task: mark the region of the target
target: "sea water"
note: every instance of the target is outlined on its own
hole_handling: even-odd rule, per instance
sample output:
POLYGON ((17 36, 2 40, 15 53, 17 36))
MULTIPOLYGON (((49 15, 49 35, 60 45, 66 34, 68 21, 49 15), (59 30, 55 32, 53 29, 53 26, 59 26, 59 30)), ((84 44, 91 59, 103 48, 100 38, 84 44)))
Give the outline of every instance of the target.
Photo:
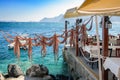
MULTIPOLYGON (((0 34, 0 73, 7 73, 7 68, 8 64, 12 64, 13 63, 19 65, 24 72, 25 73, 28 68, 33 64, 42 64, 48 67, 50 74, 55 74, 53 75, 60 74, 64 74, 62 75, 68 74, 67 67, 68 66, 64 63, 62 55, 62 49, 64 45, 62 44, 59 45, 59 50, 58 55, 59 53, 59 58, 57 62, 56 63, 54 59, 53 48, 51 47, 47 47, 47 53, 46 57, 43 58, 41 55, 41 47, 33 47, 32 54, 32 61, 30 62, 28 58, 28 54, 27 51, 23 50, 21 50, 20 60, 19 63, 15 55, 13 50, 8 50, 7 44, 8 45, 9 43, 3 38, 3 34, 1 32, 0 34)), ((54 35, 54 33, 61 34, 63 33, 64 27, 64 23, 49 23, 33 22, 0 22, 0 30, 3 31, 7 32, 14 36, 18 34, 29 34, 30 37, 34 37, 36 33, 37 34, 40 34, 47 37, 50 37, 54 35)), ((113 23, 112 29, 109 29, 109 34, 111 34, 116 35, 120 33, 120 29, 119 27, 120 23, 113 23)), ((96 33, 96 28, 94 23, 92 30, 88 32, 88 34, 93 35, 97 34, 96 33)), ((100 38, 102 35, 102 30, 103 29, 99 28, 99 32, 100 38)), ((72 28, 69 24, 68 29, 72 28)), ((88 25, 87 27, 89 27, 88 25)))
MULTIPOLYGON (((63 60, 62 56, 62 52, 63 44, 60 44, 59 47, 59 53, 58 51, 59 57, 57 63, 54 59, 53 47, 51 46, 52 47, 47 47, 47 53, 46 57, 42 57, 41 54, 41 48, 40 46, 36 47, 33 47, 32 52, 32 61, 29 61, 28 56, 28 52, 24 50, 21 50, 20 53, 21 53, 20 56, 20 61, 18 61, 14 53, 14 50, 8 50, 7 44, 8 45, 9 43, 3 38, 3 34, 1 32, 0 35, 0 73, 7 73, 7 68, 8 64, 12 64, 13 63, 19 65, 24 72, 25 73, 28 68, 33 64, 41 64, 47 66, 48 70, 49 68, 49 73, 52 74, 56 75, 57 74, 68 74, 67 69, 67 67, 63 60)), ((64 23, 48 23, 32 22, 0 22, 0 30, 8 33, 14 36, 20 34, 20 35, 23 34, 29 34, 30 37, 34 38, 35 36, 35 34, 39 34, 47 37, 50 37, 54 35, 54 33, 61 35, 63 33, 64 27, 64 23)))

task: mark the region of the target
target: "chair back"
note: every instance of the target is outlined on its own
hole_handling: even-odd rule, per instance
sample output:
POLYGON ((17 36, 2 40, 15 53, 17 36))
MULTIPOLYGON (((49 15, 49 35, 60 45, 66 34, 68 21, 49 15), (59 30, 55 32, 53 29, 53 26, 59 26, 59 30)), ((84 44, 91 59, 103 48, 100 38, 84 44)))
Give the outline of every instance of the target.
POLYGON ((120 57, 120 48, 116 48, 116 57, 120 57))
POLYGON ((117 45, 120 46, 120 39, 117 39, 117 45))

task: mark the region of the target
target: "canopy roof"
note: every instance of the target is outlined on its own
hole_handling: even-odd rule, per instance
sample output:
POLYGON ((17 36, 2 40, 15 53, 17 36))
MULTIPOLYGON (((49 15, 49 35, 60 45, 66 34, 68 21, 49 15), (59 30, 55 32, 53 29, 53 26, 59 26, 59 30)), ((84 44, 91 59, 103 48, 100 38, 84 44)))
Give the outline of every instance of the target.
POLYGON ((89 15, 97 15, 112 16, 120 16, 120 0, 85 0, 85 1, 78 9, 77 7, 73 8, 67 10, 64 16, 65 18, 69 18, 82 16, 89 15))
POLYGON ((79 8, 75 7, 74 8, 68 9, 64 15, 64 18, 70 18, 83 16, 87 15, 89 14, 79 13, 77 9, 79 8))
POLYGON ((77 17, 81 15, 77 12, 77 7, 69 9, 68 9, 65 14, 64 17, 65 18, 77 17))
POLYGON ((87 0, 78 8, 78 12, 81 13, 89 14, 94 15, 112 15, 119 16, 120 14, 120 0, 87 0))

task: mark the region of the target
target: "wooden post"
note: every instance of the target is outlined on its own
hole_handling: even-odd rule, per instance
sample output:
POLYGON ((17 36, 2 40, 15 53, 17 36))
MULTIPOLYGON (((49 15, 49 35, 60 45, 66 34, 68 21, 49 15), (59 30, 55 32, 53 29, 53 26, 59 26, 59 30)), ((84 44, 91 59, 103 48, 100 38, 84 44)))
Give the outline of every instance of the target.
POLYGON ((79 50, 78 43, 78 35, 79 25, 78 27, 79 23, 79 19, 77 19, 76 22, 76 56, 78 56, 79 51, 78 48, 79 50))
MULTIPOLYGON (((65 37, 67 37, 67 27, 68 21, 65 21, 65 37)), ((65 42, 65 46, 67 43, 67 39, 65 42)))
MULTIPOLYGON (((102 26, 102 49, 103 47, 102 51, 104 57, 105 55, 107 58, 108 54, 108 28, 106 28, 106 22, 107 16, 104 16, 102 22, 103 23, 102 26)), ((108 80, 108 71, 106 69, 105 71, 103 67, 102 69, 103 75, 103 80, 108 80)), ((103 62, 104 62, 104 61, 103 60, 103 62)))

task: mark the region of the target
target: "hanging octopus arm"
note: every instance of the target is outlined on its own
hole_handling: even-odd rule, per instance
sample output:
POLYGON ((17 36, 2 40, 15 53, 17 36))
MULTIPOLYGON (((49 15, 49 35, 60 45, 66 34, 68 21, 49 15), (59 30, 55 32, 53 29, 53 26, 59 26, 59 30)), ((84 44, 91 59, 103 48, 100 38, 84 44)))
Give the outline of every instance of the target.
POLYGON ((43 39, 50 40, 52 39, 52 37, 48 37, 42 36, 40 34, 39 38, 41 39, 43 37, 45 38, 43 39))
POLYGON ((7 32, 6 33, 6 34, 8 37, 14 39, 12 38, 16 38, 7 32))
POLYGON ((26 42, 26 45, 28 45, 28 55, 29 59, 31 59, 32 51, 32 38, 28 38, 26 42))
POLYGON ((47 46, 46 42, 46 38, 43 36, 42 36, 40 41, 42 49, 41 48, 41 53, 44 58, 46 55, 46 44, 47 46))
POLYGON ((84 35, 85 30, 85 26, 84 23, 81 27, 80 34, 81 32, 81 42, 85 44, 85 33, 84 35))
POLYGON ((33 45, 37 46, 41 46, 42 47, 41 50, 41 55, 44 57, 46 54, 46 46, 44 42, 45 42, 42 36, 40 40, 40 38, 39 35, 36 39, 35 37, 34 40, 35 44, 33 45))
POLYGON ((6 40, 8 43, 13 43, 13 40, 8 39, 6 36, 3 36, 6 40))
POLYGON ((33 41, 34 40, 33 46, 40 46, 41 45, 39 39, 39 37, 34 37, 33 41))
POLYGON ((75 30, 71 29, 70 32, 70 38, 69 42, 70 44, 70 48, 74 43, 75 30))
POLYGON ((14 42, 15 42, 14 47, 14 52, 18 59, 20 56, 20 46, 21 44, 18 37, 15 37, 14 42))
POLYGON ((60 35, 60 37, 65 38, 65 36, 64 36, 66 32, 64 30, 63 34, 60 35))
POLYGON ((26 40, 28 38, 19 36, 17 37, 21 40, 26 40))
POLYGON ((17 57, 20 58, 20 44, 22 43, 18 42, 18 46, 17 49, 18 47, 17 57))
POLYGON ((14 42, 15 42, 14 47, 14 51, 15 55, 17 55, 18 47, 18 37, 15 37, 14 42))
POLYGON ((65 42, 66 42, 68 36, 66 36, 65 35, 64 37, 65 33, 67 33, 67 34, 68 35, 68 33, 69 32, 65 32, 59 37, 65 38, 63 39, 64 40, 60 42, 61 44, 65 42))
POLYGON ((81 31, 80 31, 82 35, 82 39, 81 37, 83 44, 84 42, 84 45, 89 42, 87 42, 88 36, 87 31, 90 31, 92 28, 93 21, 93 17, 91 17, 89 21, 81 26, 81 31), (91 21, 90 27, 88 28, 85 26, 91 21))
POLYGON ((60 41, 59 40, 57 34, 54 34, 52 41, 53 41, 53 50, 55 57, 56 62, 57 61, 58 55, 58 46, 60 41))
POLYGON ((44 37, 47 39, 46 44, 48 46, 52 46, 53 44, 53 36, 49 38, 44 37))
POLYGON ((49 42, 47 42, 48 47, 49 46, 52 46, 54 41, 52 40, 53 39, 49 40, 49 42))
POLYGON ((57 54, 58 52, 58 46, 60 41, 59 40, 56 34, 53 36, 53 45, 54 53, 57 54))
POLYGON ((15 38, 13 36, 9 34, 4 32, 5 31, 0 31, 1 32, 3 36, 6 40, 8 43, 13 43, 15 41, 11 40, 10 39, 10 38, 13 39, 15 38), (8 37, 9 37, 9 38, 8 39, 8 37))

